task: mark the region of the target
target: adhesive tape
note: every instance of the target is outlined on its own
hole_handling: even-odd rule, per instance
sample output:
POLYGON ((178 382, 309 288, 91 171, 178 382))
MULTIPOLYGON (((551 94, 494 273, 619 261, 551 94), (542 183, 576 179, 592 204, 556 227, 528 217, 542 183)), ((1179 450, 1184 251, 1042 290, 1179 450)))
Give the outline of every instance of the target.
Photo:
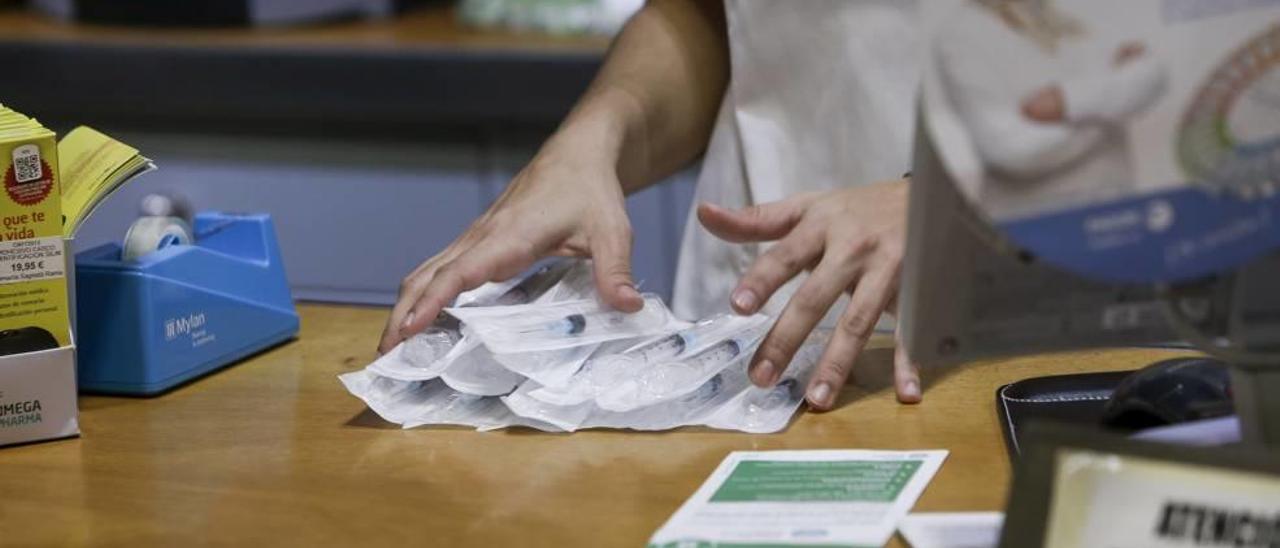
POLYGON ((174 245, 190 245, 194 239, 192 229, 182 218, 149 216, 137 219, 130 227, 125 235, 122 255, 122 259, 126 261, 136 260, 152 252, 174 245))

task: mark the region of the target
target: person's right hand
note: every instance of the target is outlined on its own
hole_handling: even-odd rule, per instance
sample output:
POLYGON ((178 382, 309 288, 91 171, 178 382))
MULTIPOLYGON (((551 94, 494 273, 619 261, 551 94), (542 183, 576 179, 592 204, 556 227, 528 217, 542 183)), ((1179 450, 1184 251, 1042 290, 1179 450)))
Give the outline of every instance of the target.
POLYGON ((624 205, 625 197, 614 166, 583 159, 592 156, 570 146, 565 154, 545 150, 514 178, 499 199, 452 244, 420 265, 402 281, 397 301, 387 321, 377 351, 383 354, 408 337, 425 329, 458 294, 489 281, 500 281, 517 275, 547 255, 592 257, 596 284, 602 300, 611 307, 630 312, 639 310, 644 304, 632 281, 630 262, 632 235, 624 205))
POLYGON ((1024 100, 1021 105, 1022 114, 1029 119, 1043 123, 1061 123, 1065 118, 1066 103, 1062 89, 1057 83, 1039 89, 1024 100))
MULTIPOLYGON (((1024 116, 1032 120, 1043 123, 1062 123, 1065 119, 1067 106, 1062 87, 1057 84, 1050 84, 1038 89, 1023 100, 1021 104, 1021 109, 1024 116)), ((1113 56, 1113 63, 1115 67, 1120 67, 1146 54, 1146 48, 1144 44, 1137 42, 1129 42, 1118 47, 1113 56)))
POLYGON ((1146 51, 1146 46, 1139 42, 1129 42, 1118 47, 1113 57, 1114 66, 1118 67, 1123 65, 1144 55, 1146 51))

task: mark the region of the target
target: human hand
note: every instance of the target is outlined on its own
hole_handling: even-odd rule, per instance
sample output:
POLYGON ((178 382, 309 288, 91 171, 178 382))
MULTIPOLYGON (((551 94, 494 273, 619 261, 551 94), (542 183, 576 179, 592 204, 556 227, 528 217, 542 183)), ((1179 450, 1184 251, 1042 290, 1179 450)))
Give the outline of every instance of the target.
POLYGON ((1130 42, 1121 45, 1116 51, 1113 58, 1114 65, 1118 67, 1145 54, 1147 48, 1144 44, 1137 42, 1130 42))
POLYGON ((639 310, 644 304, 631 279, 630 260, 632 241, 630 224, 624 206, 625 197, 614 168, 610 164, 582 159, 592 155, 571 152, 559 153, 556 149, 546 150, 517 175, 497 201, 456 240, 443 251, 428 259, 403 279, 397 301, 388 318, 378 346, 379 353, 385 353, 401 341, 427 327, 460 293, 490 281, 500 281, 517 275, 547 255, 592 257, 596 284, 602 301, 617 309, 630 312, 639 310))
POLYGON ((1054 84, 1039 89, 1022 102, 1021 107, 1024 116, 1032 120, 1045 123, 1055 123, 1062 122, 1065 118, 1066 104, 1061 86, 1054 84))
MULTIPOLYGON (((777 381, 803 342, 843 292, 852 296, 827 346, 805 393, 812 409, 830 410, 872 333, 882 312, 891 307, 897 295, 904 246, 908 183, 904 180, 802 195, 777 202, 734 211, 705 203, 698 206, 698 218, 714 235, 731 242, 778 241, 753 263, 732 294, 731 305, 740 314, 754 313, 784 284, 805 269, 812 273, 795 293, 751 360, 750 375, 755 384, 769 387, 777 381)), ((918 370, 900 345, 894 360, 894 382, 899 401, 912 404, 922 399, 918 370)))

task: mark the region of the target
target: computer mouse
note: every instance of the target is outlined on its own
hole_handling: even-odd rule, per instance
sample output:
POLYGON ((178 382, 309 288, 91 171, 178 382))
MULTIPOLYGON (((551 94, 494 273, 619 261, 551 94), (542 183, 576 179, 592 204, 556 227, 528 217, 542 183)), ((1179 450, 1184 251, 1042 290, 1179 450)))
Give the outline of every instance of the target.
POLYGON ((1101 420, 1104 425, 1115 429, 1131 431, 1189 421, 1225 416, 1234 413, 1228 368, 1224 362, 1210 358, 1189 357, 1170 359, 1154 363, 1130 375, 1121 381, 1106 404, 1101 420))

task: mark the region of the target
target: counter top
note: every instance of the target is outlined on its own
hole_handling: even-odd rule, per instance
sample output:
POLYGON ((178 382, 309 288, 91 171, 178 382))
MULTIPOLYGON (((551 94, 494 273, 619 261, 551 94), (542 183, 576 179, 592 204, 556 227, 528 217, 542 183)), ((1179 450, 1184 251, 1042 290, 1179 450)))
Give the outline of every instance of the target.
POLYGON ((993 401, 997 386, 1030 376, 1135 368, 1182 352, 1148 349, 1081 352, 991 361, 926 376, 925 402, 917 406, 899 405, 888 388, 891 353, 887 340, 874 340, 834 412, 800 414, 785 432, 762 436, 690 428, 664 433, 594 431, 557 435, 524 430, 483 433, 453 428, 403 430, 383 422, 343 389, 335 375, 363 367, 370 359, 385 316, 385 309, 301 304, 301 338, 157 398, 82 397, 83 438, 0 449, 0 531, 6 544, 180 545, 189 542, 252 545, 307 544, 482 546, 641 546, 730 451, 810 448, 949 449, 951 454, 915 508, 927 511, 1002 510, 1011 473, 993 401))

